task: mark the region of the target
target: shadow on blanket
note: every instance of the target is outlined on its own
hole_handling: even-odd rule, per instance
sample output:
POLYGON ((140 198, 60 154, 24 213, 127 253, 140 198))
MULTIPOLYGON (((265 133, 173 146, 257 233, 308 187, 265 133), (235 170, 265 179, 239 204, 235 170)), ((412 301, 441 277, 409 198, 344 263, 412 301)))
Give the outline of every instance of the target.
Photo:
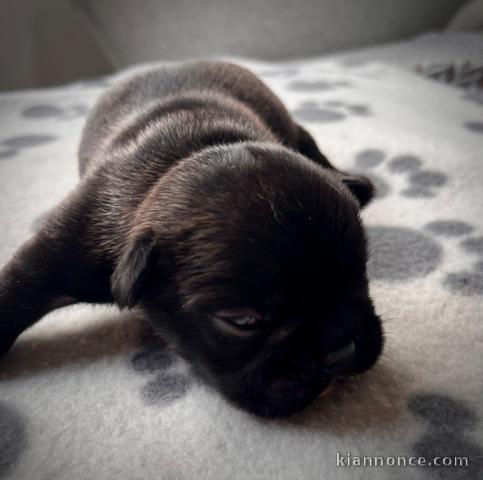
POLYGON ((284 423, 297 427, 302 427, 306 430, 322 431, 340 436, 352 435, 354 431, 361 431, 374 428, 395 422, 406 409, 404 393, 410 388, 411 379, 402 371, 396 371, 393 366, 387 365, 382 361, 366 374, 347 379, 333 387, 329 395, 323 396, 305 411, 285 420, 284 423))
MULTIPOLYGON (((55 328, 48 328, 54 319, 49 315, 38 324, 20 337, 8 355, 0 360, 0 379, 5 380, 17 377, 36 375, 42 371, 65 367, 82 366, 95 362, 107 357, 123 356, 134 350, 139 342, 139 338, 146 329, 146 321, 138 314, 134 312, 120 313, 114 310, 104 311, 97 311, 95 306, 92 312, 84 309, 91 307, 80 306, 83 312, 88 312, 86 321, 82 318, 72 321, 68 320, 63 326, 59 321, 55 322, 55 328)), ((77 305, 57 310, 55 314, 69 311, 73 309, 80 309, 77 305)))

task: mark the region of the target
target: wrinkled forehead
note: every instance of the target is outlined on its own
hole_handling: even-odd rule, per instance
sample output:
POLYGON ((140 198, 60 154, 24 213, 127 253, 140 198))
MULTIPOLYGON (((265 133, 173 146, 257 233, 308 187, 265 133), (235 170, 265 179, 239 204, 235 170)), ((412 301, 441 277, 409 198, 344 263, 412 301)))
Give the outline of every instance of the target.
POLYGON ((303 308, 311 298, 320 301, 329 300, 341 291, 353 289, 365 272, 365 248, 358 235, 350 231, 358 226, 344 228, 342 233, 325 234, 311 233, 309 229, 291 232, 281 230, 267 232, 262 236, 256 237, 242 231, 238 235, 232 236, 225 234, 214 237, 206 244, 196 244, 179 284, 183 286, 184 295, 203 306, 248 305, 263 309, 269 307, 277 299, 282 299, 285 305, 289 304, 303 308))
POLYGON ((295 152, 279 146, 261 144, 247 142, 242 144, 235 144, 208 148, 176 165, 168 172, 169 182, 188 194, 186 200, 193 196, 195 201, 202 197, 207 201, 230 197, 232 202, 244 201, 248 204, 271 198, 281 201, 293 199, 294 193, 303 202, 318 200, 324 201, 351 200, 351 195, 338 174, 326 169, 295 152))
POLYGON ((183 232, 178 243, 181 283, 190 294, 202 291, 212 296, 224 295, 267 298, 273 290, 283 290, 288 285, 307 289, 316 279, 334 278, 349 267, 355 268, 365 260, 365 241, 357 206, 342 185, 336 185, 330 175, 320 173, 319 169, 306 166, 306 159, 300 165, 297 158, 276 158, 277 153, 270 152, 270 158, 254 159, 238 165, 234 160, 228 165, 221 160, 214 170, 205 167, 202 175, 183 192, 189 192, 190 200, 183 200, 176 212, 174 230, 183 232))

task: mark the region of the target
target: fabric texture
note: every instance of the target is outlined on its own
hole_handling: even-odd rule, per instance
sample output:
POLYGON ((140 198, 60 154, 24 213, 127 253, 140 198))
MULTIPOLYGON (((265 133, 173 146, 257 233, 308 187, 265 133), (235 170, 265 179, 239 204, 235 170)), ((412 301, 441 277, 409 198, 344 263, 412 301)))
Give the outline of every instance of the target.
POLYGON ((371 62, 378 62, 410 69, 420 65, 438 65, 452 63, 481 63, 483 59, 483 34, 472 32, 430 32, 399 42, 384 44, 362 49, 358 49, 335 55, 334 59, 346 65, 352 65, 365 64, 371 62))
MULTIPOLYGON (((348 65, 336 60, 314 60, 284 64, 245 62, 278 93, 294 115, 316 138, 321 149, 338 168, 367 173, 378 187, 378 196, 363 213, 370 241, 371 292, 386 329, 386 349, 379 363, 367 374, 346 380, 299 415, 281 420, 262 420, 235 408, 194 378, 187 366, 164 343, 153 340, 147 323, 135 312, 120 312, 113 307, 77 305, 57 310, 22 335, 9 354, 0 361, 0 478, 27 479, 266 479, 481 479, 483 472, 483 164, 483 106, 474 93, 381 63, 348 65), (468 456, 467 467, 394 467, 390 457, 424 457, 429 463, 439 456, 468 456), (347 456, 384 456, 386 465, 378 467, 347 466, 347 456)), ((43 217, 77 182, 76 150, 86 113, 113 78, 58 88, 0 95, 0 174, 2 181, 0 208, 0 262, 5 263, 19 245, 40 227, 43 217)))

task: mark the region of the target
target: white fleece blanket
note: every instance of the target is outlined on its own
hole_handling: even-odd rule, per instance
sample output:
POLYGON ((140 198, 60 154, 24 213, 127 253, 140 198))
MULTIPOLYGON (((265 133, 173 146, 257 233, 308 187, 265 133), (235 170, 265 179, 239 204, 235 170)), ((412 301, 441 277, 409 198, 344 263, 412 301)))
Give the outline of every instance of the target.
MULTIPOLYGON (((172 479, 307 479, 483 479, 483 106, 469 93, 384 64, 342 65, 336 61, 313 60, 294 64, 250 64, 282 98, 298 120, 315 135, 323 152, 340 168, 364 172, 374 179, 380 194, 364 213, 371 242, 371 292, 385 324, 388 345, 378 365, 366 375, 347 381, 299 415, 283 420, 262 420, 233 407, 194 378, 187 367, 164 346, 153 342, 144 323, 135 312, 122 314, 114 308, 79 305, 57 310, 23 335, 0 364, 0 479, 172 479), (452 466, 438 466, 444 456, 452 466), (408 466, 416 460, 428 465, 408 466)), ((86 114, 111 78, 53 89, 0 94, 0 219, 0 263, 6 262, 16 248, 38 228, 42 216, 77 183, 76 147, 86 114)))

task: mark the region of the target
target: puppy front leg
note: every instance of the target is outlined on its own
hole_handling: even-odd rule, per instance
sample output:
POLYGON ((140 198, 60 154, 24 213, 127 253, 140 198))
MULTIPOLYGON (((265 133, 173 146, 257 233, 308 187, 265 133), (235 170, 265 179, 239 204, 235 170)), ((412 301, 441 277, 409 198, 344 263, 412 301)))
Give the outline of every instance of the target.
POLYGON ((108 279, 106 289, 102 278, 96 276, 86 264, 77 242, 70 238, 63 236, 61 232, 44 229, 21 247, 0 273, 0 355, 6 353, 20 334, 47 313, 61 306, 79 301, 109 301, 108 279))

